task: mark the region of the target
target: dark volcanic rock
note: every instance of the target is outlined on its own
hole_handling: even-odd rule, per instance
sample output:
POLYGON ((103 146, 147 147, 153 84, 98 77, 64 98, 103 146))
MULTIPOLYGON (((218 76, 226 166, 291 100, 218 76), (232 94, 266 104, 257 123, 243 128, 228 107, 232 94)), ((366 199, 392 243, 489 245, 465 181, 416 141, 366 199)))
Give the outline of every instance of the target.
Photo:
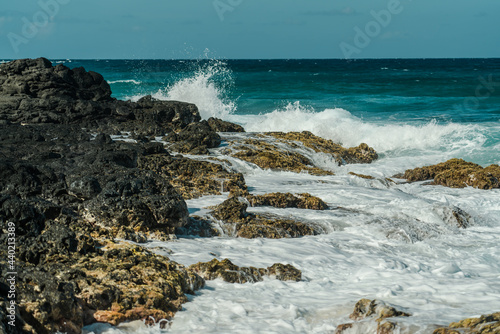
POLYGON ((170 142, 174 142, 170 147, 170 149, 176 152, 182 153, 199 154, 208 154, 208 148, 214 148, 219 146, 221 142, 220 136, 210 127, 206 121, 204 121, 197 123, 192 123, 178 133, 172 133, 168 135, 166 139, 170 142))
POLYGON ((242 126, 216 118, 210 117, 207 121, 209 126, 215 131, 218 132, 245 132, 244 128, 242 126))
MULTIPOLYGON (((149 136, 162 136, 174 130, 179 131, 191 124, 201 120, 197 107, 193 104, 175 101, 160 101, 148 96, 144 97, 137 102, 121 101, 112 98, 109 85, 100 74, 80 68, 70 69, 61 64, 53 67, 50 61, 44 58, 37 59, 24 59, 0 65, 0 121, 19 123, 36 123, 77 124, 88 129, 101 130, 111 133, 127 131, 149 136)), ((215 132, 210 128, 212 138, 216 136, 215 132)), ((207 143, 203 143, 208 147, 214 147, 207 143)), ((191 133, 197 130, 192 128, 191 133)))

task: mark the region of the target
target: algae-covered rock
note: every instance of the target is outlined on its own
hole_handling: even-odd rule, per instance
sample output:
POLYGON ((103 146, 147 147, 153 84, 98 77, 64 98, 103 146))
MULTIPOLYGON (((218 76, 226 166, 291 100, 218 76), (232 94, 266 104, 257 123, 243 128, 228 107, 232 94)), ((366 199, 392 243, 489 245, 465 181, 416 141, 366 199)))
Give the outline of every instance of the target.
POLYGON ((388 305, 382 301, 378 300, 361 299, 356 304, 353 313, 349 315, 349 318, 355 321, 354 323, 342 324, 337 327, 336 334, 361 333, 393 334, 393 333, 400 333, 400 326, 394 318, 411 316, 410 314, 396 309, 395 307, 388 305), (391 318, 391 320, 386 319, 391 318))
POLYGON ((281 238, 294 238, 309 235, 315 235, 319 233, 317 227, 305 223, 290 219, 285 219, 272 216, 267 216, 252 214, 246 211, 248 204, 246 200, 241 198, 232 197, 215 207, 211 213, 213 217, 222 222, 222 227, 227 234, 245 238, 259 238, 259 237, 276 239, 281 238))
POLYGON ((279 132, 274 132, 262 133, 252 137, 247 136, 245 140, 235 139, 229 142, 231 152, 231 156, 241 159, 254 164, 264 169, 270 169, 297 172, 305 172, 315 175, 333 175, 333 172, 316 165, 313 160, 322 155, 321 160, 331 160, 335 164, 340 165, 348 163, 370 163, 378 158, 376 152, 366 144, 362 144, 357 147, 347 149, 326 139, 316 136, 309 132, 306 131, 302 132, 291 132, 287 133, 279 132))
POLYGON ((308 131, 301 132, 291 132, 287 133, 277 132, 271 132, 270 135, 282 140, 293 141, 299 141, 316 152, 321 152, 333 155, 340 164, 349 163, 370 163, 378 159, 378 156, 374 149, 363 143, 356 147, 349 148, 347 149, 338 144, 335 144, 332 140, 328 140, 315 135, 308 131))
POLYGON ((206 280, 221 279, 227 282, 236 283, 258 282, 263 280, 263 276, 272 276, 279 280, 286 281, 301 281, 301 271, 291 265, 275 264, 272 266, 267 268, 241 267, 234 265, 229 259, 224 259, 221 261, 215 259, 204 263, 200 262, 189 267, 188 269, 194 271, 206 280))
POLYGON ((435 330, 432 334, 455 334, 459 333, 474 334, 496 334, 500 333, 500 312, 498 312, 488 315, 484 315, 478 318, 469 318, 462 320, 458 322, 452 323, 446 328, 440 328, 435 330))
POLYGON ((180 156, 156 155, 150 155, 145 157, 140 158, 138 162, 138 167, 145 170, 151 170, 169 180, 176 190, 179 191, 184 199, 190 199, 199 197, 205 195, 219 195, 223 192, 227 192, 243 194, 248 193, 243 174, 229 171, 220 164, 204 161, 195 160, 180 156))
POLYGON ((471 162, 467 162, 462 159, 452 159, 442 163, 435 165, 417 168, 405 171, 403 178, 407 179, 410 182, 432 180, 434 185, 441 185, 454 188, 461 188, 469 186, 481 189, 485 189, 500 188, 500 166, 494 164, 484 168, 477 164, 471 162))
POLYGON ((77 284, 79 293, 77 295, 82 301, 84 309, 91 313, 95 321, 101 321, 108 322, 114 325, 122 321, 143 319, 151 316, 158 320, 171 318, 187 300, 185 294, 192 294, 204 285, 203 279, 197 275, 165 257, 156 255, 141 247, 125 244, 108 244, 107 248, 102 255, 82 258, 71 267, 75 270, 85 273, 84 277, 74 277, 73 281, 77 284))
POLYGON ((249 202, 253 207, 262 206, 270 206, 278 208, 297 208, 317 210, 324 210, 328 208, 328 206, 324 201, 319 198, 306 193, 299 194, 295 195, 290 193, 282 193, 279 192, 262 195, 250 195, 246 197, 249 202))
POLYGON ((299 173, 304 171, 314 175, 333 175, 333 172, 328 171, 314 166, 311 160, 299 153, 288 150, 284 150, 268 142, 254 139, 247 139, 235 148, 239 151, 230 155, 231 156, 253 163, 263 169, 269 169, 289 171, 299 173))

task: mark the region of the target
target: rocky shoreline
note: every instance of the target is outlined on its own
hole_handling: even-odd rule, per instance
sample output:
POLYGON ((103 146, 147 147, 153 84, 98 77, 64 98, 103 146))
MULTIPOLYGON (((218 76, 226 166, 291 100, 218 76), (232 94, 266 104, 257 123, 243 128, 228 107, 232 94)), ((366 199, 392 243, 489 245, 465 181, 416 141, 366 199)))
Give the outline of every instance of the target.
MULTIPOLYGON (((170 240, 186 234, 208 237, 223 234, 246 238, 291 238, 325 233, 319 226, 269 214, 247 213, 248 206, 325 210, 329 205, 309 194, 277 193, 253 195, 246 185, 244 175, 232 169, 230 159, 237 159, 251 163, 257 168, 331 176, 332 171, 319 166, 309 157, 313 154, 321 154, 334 164, 371 163, 379 157, 367 143, 348 149, 307 132, 246 134, 241 126, 213 118, 202 121, 196 105, 174 101, 159 101, 147 96, 135 102, 112 99, 110 87, 100 74, 86 71, 82 68, 70 69, 62 65, 53 66, 48 59, 20 60, 0 65, 0 223, 2 227, 1 243, 7 245, 9 222, 16 222, 17 311, 14 316, 7 311, 8 273, 7 249, 1 248, 1 333, 80 333, 83 326, 99 321, 115 325, 130 320, 171 319, 187 300, 186 294, 193 294, 209 280, 218 278, 233 283, 258 282, 266 275, 282 280, 301 281, 300 269, 287 264, 275 264, 267 268, 239 267, 226 258, 185 267, 138 245, 149 240, 170 240), (229 193, 228 199, 204 216, 190 216, 185 200, 207 195, 218 195, 229 193), (209 154, 215 147, 229 159, 216 159, 209 154), (16 327, 8 326, 9 316, 15 317, 16 327)), ((434 179, 433 183, 450 187, 471 186, 486 189, 499 188, 500 168, 494 165, 486 168, 462 161, 454 160, 439 165, 421 168, 399 175, 410 182, 434 179)), ((496 313, 481 320, 460 321, 459 328, 472 328, 470 333, 496 333, 500 322, 496 313)), ((393 333, 397 323, 377 321, 380 333, 393 333)), ((376 309, 382 302, 366 302, 355 309, 376 309)), ((466 213, 455 215, 458 226, 467 227, 466 213)), ((348 333, 353 324, 339 325, 337 333, 348 333)), ((436 329, 436 333, 458 333, 452 323, 449 329, 436 329)), ((384 312, 383 319, 404 315, 398 311, 384 312)), ((350 318, 358 321, 378 312, 371 310, 364 317, 350 318)))

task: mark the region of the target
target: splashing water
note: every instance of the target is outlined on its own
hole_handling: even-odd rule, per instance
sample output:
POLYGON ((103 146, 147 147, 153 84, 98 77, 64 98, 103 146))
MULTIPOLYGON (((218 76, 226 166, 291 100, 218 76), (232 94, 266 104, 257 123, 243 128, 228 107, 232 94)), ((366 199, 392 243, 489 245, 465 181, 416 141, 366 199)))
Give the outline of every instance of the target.
POLYGON ((353 115, 348 111, 340 108, 328 109, 318 112, 311 107, 301 105, 300 102, 289 103, 284 109, 277 109, 270 113, 247 119, 244 125, 248 131, 309 131, 315 134, 346 146, 356 146, 363 142, 368 143, 381 153, 401 152, 407 150, 461 150, 470 151, 482 146, 487 139, 479 126, 453 123, 441 124, 434 120, 419 125, 400 123, 385 123, 367 122, 353 115))
MULTIPOLYGON (((160 100, 174 100, 192 103, 198 107, 202 119, 207 119, 211 117, 215 117, 225 119, 236 111, 236 102, 230 100, 227 95, 233 85, 232 72, 223 61, 210 59, 207 61, 200 61, 195 63, 196 69, 188 76, 180 79, 153 93, 153 97, 160 100)), ((131 101, 138 101, 144 94, 132 96, 131 101)))

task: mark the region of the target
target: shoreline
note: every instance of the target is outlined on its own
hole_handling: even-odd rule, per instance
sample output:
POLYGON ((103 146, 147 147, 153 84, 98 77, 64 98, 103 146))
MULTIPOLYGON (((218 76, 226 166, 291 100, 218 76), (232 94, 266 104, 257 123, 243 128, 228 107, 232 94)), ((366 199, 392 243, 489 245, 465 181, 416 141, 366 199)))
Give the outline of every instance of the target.
MULTIPOLYGON (((128 246, 115 242, 115 237, 141 243, 149 239, 169 240, 178 232, 212 236, 214 221, 221 221, 239 237, 260 238, 298 237, 324 233, 310 225, 277 216, 247 212, 256 203, 268 207, 319 210, 328 205, 319 198, 301 192, 255 195, 248 191, 244 175, 230 169, 231 162, 190 158, 179 154, 210 156, 210 151, 216 149, 229 158, 248 162, 261 168, 330 176, 332 172, 314 164, 314 155, 328 155, 331 163, 369 163, 377 159, 376 152, 366 144, 348 149, 306 132, 264 133, 233 140, 221 148, 221 132, 241 133, 245 130, 234 124, 215 119, 202 121, 196 106, 190 103, 158 101, 147 96, 136 103, 112 99, 109 85, 99 74, 81 69, 70 70, 62 65, 54 67, 46 59, 22 60, 0 65, 0 77, 7 78, 2 84, 0 123, 2 130, 2 191, 1 195, 2 225, 16 221, 18 284, 17 292, 20 297, 15 321, 26 326, 24 330, 39 333, 57 331, 80 333, 82 327, 98 320, 117 325, 122 321, 163 317, 170 320, 187 300, 186 293, 193 293, 204 285, 204 280, 223 276, 200 274, 212 271, 187 268, 140 247, 128 246), (228 199, 204 217, 191 217, 184 200, 207 195, 218 195, 228 193, 228 199), (116 140, 111 137, 130 131, 135 143, 116 140), (158 288, 150 277, 167 282, 158 288), (48 80, 37 82, 41 72, 48 80)), ((497 166, 483 171, 465 162, 421 173, 415 178, 410 171, 405 177, 414 181, 431 180, 438 184, 462 186, 470 170, 484 174, 480 182, 475 179, 470 185, 486 189, 499 187, 497 166)), ((458 228, 468 228, 468 214, 459 208, 450 213, 458 228)), ((226 263, 229 268, 215 264, 210 268, 249 273, 254 269, 240 269, 226 263)), ((281 276, 269 268, 256 270, 261 275, 281 276)), ((356 177, 369 179, 369 175, 352 175, 356 177)), ((5 262, 1 262, 4 273, 5 262)))

